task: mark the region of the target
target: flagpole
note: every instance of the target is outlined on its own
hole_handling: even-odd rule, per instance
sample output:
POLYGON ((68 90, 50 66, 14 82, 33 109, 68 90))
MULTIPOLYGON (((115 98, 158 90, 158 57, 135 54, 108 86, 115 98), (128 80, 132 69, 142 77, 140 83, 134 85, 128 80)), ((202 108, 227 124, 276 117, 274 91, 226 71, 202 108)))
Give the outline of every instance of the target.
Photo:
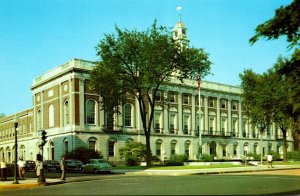
POLYGON ((199 111, 198 109, 199 113, 199 144, 198 155, 198 159, 201 160, 202 158, 202 140, 201 125, 201 97, 200 90, 201 80, 200 71, 198 74, 197 80, 198 78, 198 97, 199 111))

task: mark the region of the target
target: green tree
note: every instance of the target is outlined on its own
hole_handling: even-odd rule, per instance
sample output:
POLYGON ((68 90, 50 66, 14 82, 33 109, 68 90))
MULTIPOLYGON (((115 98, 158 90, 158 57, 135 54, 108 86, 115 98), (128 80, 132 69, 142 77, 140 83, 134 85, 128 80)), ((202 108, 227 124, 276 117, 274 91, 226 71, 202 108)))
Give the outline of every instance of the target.
POLYGON ((291 126, 294 136, 294 141, 296 142, 294 146, 296 150, 300 150, 300 130, 299 126, 300 110, 300 51, 299 47, 300 43, 300 31, 299 33, 300 25, 300 0, 294 0, 291 4, 286 6, 282 6, 276 10, 274 17, 264 23, 257 26, 256 30, 256 34, 250 39, 250 43, 253 44, 261 37, 266 38, 269 40, 277 39, 282 36, 286 36, 287 40, 290 44, 289 47, 290 49, 294 48, 295 49, 291 57, 292 58, 287 58, 282 62, 282 66, 276 71, 280 76, 284 77, 285 84, 289 86, 289 99, 294 101, 291 108, 290 107, 291 126))
POLYGON ((124 157, 127 164, 128 165, 133 166, 142 161, 146 158, 147 152, 146 145, 140 142, 137 142, 133 141, 132 142, 128 142, 125 146, 119 149, 119 152, 122 157, 124 157))
POLYGON ((256 29, 256 34, 250 39, 250 43, 252 44, 256 42, 261 37, 266 38, 269 40, 273 39, 277 39, 281 36, 283 35, 287 36, 287 41, 290 42, 290 47, 299 46, 300 32, 299 34, 300 20, 300 0, 294 0, 291 4, 286 6, 282 6, 278 9, 275 12, 275 16, 269 20, 264 23, 257 26, 256 29))
MULTIPOLYGON (((260 132, 260 149, 262 149, 262 135, 271 122, 271 116, 272 106, 270 100, 271 99, 270 94, 272 94, 269 81, 268 81, 261 75, 255 73, 251 70, 245 70, 243 74, 239 74, 242 82, 241 85, 243 91, 242 95, 243 103, 243 111, 250 120, 252 124, 257 126, 260 132)), ((261 152, 261 164, 263 158, 261 152)))
POLYGON ((0 113, 0 118, 2 118, 6 116, 4 113, 0 113))
POLYGON ((165 27, 157 27, 156 20, 149 30, 139 32, 135 30, 122 30, 116 27, 116 34, 106 34, 97 47, 97 55, 101 58, 91 73, 91 85, 101 97, 100 104, 103 109, 112 113, 119 113, 119 107, 129 95, 135 97, 138 101, 141 120, 146 140, 147 154, 147 164, 150 165, 152 156, 151 153, 150 142, 151 128, 153 124, 154 110, 156 103, 155 98, 158 94, 160 87, 168 82, 172 79, 176 78, 183 82, 187 78, 195 77, 196 73, 201 73, 201 78, 209 73, 211 63, 208 58, 208 54, 202 49, 195 48, 181 47, 179 42, 173 39, 172 33, 165 27))

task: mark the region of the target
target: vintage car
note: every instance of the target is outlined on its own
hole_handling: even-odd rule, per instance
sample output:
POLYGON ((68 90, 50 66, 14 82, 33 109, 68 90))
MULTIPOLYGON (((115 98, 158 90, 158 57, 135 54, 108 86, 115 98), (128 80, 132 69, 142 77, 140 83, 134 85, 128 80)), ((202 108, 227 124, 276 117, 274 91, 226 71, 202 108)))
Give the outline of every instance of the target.
POLYGON ((102 159, 91 159, 90 158, 89 163, 86 164, 81 166, 81 169, 82 173, 94 173, 96 174, 102 172, 111 172, 112 168, 112 164, 111 166, 106 160, 102 159))
POLYGON ((46 160, 44 161, 43 162, 43 167, 44 171, 49 172, 60 172, 60 163, 58 161, 54 160, 46 160))
POLYGON ((34 161, 26 160, 25 163, 25 171, 34 171, 36 167, 36 163, 34 161))
POLYGON ((67 159, 69 160, 65 160, 66 164, 67 172, 81 172, 81 167, 83 164, 80 160, 72 159, 67 159))

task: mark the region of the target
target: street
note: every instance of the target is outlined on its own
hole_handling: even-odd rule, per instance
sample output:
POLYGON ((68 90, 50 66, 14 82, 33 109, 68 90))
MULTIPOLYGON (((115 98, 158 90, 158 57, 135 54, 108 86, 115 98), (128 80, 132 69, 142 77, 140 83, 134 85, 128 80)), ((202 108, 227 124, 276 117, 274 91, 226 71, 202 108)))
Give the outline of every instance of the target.
MULTIPOLYGON (((48 186, 43 186, 31 189, 5 190, 0 191, 0 195, 248 195, 285 194, 300 194, 300 175, 290 175, 276 174, 276 172, 268 173, 262 173, 256 172, 254 176, 250 173, 207 175, 169 176, 141 176, 119 175, 98 175, 96 180, 67 183, 58 185, 48 186)), ((292 172, 298 174, 300 171, 299 169, 292 172)))

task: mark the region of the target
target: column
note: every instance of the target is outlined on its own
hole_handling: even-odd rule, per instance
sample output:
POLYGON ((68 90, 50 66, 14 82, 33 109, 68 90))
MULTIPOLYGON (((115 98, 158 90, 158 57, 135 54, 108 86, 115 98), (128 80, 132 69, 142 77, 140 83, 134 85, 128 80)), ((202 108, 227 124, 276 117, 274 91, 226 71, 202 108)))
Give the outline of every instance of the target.
POLYGON ((232 115, 232 110, 231 101, 232 100, 228 99, 228 131, 227 131, 229 136, 230 134, 232 137, 232 117, 231 119, 232 115))
POLYGON ((239 137, 243 137, 242 128, 242 109, 241 100, 239 100, 239 107, 238 105, 239 113, 239 121, 238 128, 239 126, 238 134, 239 132, 239 137))
POLYGON ((70 125, 73 127, 75 121, 74 120, 74 109, 75 107, 73 97, 73 85, 72 83, 73 81, 71 77, 68 81, 69 83, 69 89, 68 87, 69 95, 69 109, 70 107, 69 113, 70 113, 69 115, 70 125))
POLYGON ((209 126, 208 111, 208 98, 206 95, 204 98, 204 120, 205 128, 204 132, 207 132, 208 134, 209 126))
POLYGON ((62 97, 62 88, 63 90, 62 85, 62 83, 60 83, 59 86, 59 96, 58 94, 59 98, 59 104, 60 116, 60 120, 59 125, 60 123, 60 130, 58 131, 62 132, 63 130, 63 124, 64 126, 63 122, 64 118, 63 119, 64 115, 63 109, 64 105, 62 97))
POLYGON ((183 113, 182 108, 182 93, 179 92, 178 95, 178 134, 182 135, 183 134, 182 125, 183 127, 182 116, 182 111, 183 113))
POLYGON ((196 115, 197 115, 196 112, 195 95, 196 96, 195 94, 192 94, 192 110, 191 119, 192 117, 191 124, 192 122, 191 129, 192 135, 195 135, 196 128, 197 126, 195 125, 196 115))
MULTIPOLYGON (((82 78, 80 78, 79 83, 79 117, 80 129, 83 130, 84 130, 85 122, 85 115, 84 115, 85 113, 84 108, 85 105, 84 92, 85 94, 84 90, 85 80, 82 78)), ((96 122, 96 126, 98 123, 97 118, 96 120, 95 118, 96 122)), ((74 114, 73 112, 74 110, 71 111, 72 115, 74 114)))
POLYGON ((217 122, 217 126, 216 128, 217 130, 216 129, 217 132, 215 133, 220 134, 221 130, 220 124, 221 126, 220 113, 220 97, 217 97, 217 120, 216 118, 217 122))
MULTIPOLYGON (((163 109, 163 126, 162 133, 169 133, 169 128, 168 124, 169 126, 168 121, 169 121, 168 114, 168 108, 166 105, 163 109)), ((164 97, 167 101, 168 99, 168 91, 164 91, 164 97)))

